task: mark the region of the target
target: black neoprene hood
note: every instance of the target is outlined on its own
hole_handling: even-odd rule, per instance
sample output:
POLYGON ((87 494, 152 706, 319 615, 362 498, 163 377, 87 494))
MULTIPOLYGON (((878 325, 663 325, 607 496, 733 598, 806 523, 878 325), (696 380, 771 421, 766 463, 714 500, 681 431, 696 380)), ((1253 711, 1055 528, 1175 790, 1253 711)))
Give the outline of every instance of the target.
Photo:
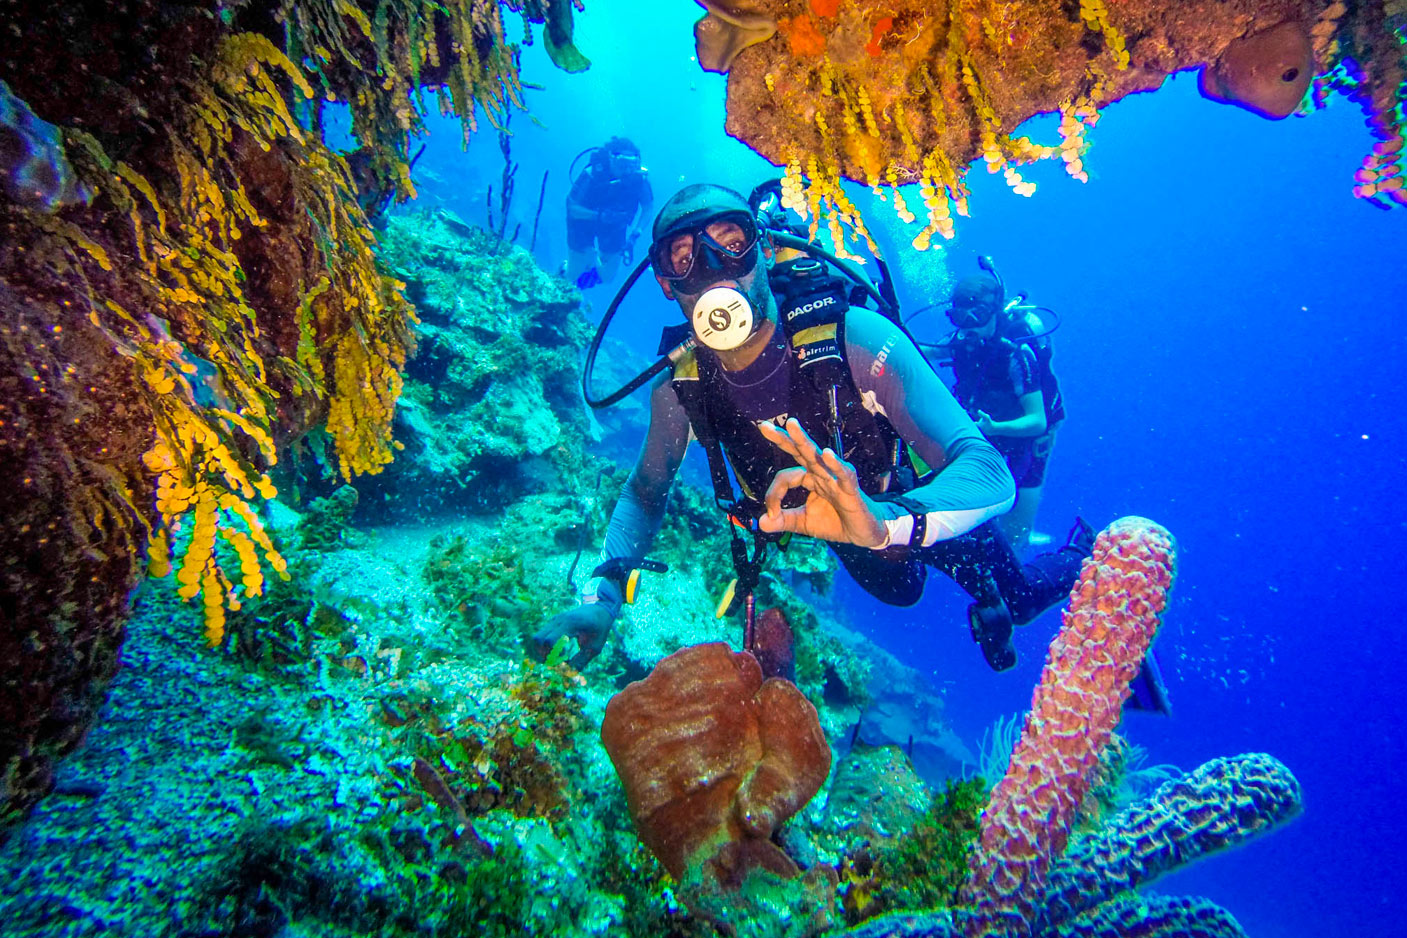
POLYGON ((954 307, 982 308, 990 310, 994 313, 1002 308, 1004 299, 1004 291, 993 277, 985 275, 974 275, 961 279, 953 290, 951 299, 954 307))
POLYGON ((668 235, 697 226, 701 222, 725 212, 740 211, 751 216, 752 210, 746 198, 734 190, 713 184, 694 184, 682 189, 669 199, 660 210, 652 226, 652 241, 657 242, 668 235))

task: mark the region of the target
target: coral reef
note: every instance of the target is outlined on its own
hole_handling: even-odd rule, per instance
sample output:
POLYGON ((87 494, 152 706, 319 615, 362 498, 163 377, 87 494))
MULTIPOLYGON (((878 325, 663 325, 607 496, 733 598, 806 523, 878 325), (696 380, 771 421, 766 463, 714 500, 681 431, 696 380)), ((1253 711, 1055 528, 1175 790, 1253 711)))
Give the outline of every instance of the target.
POLYGON ((844 901, 848 916, 853 923, 894 909, 918 909, 951 906, 967 875, 969 851, 978 834, 978 820, 988 792, 987 784, 980 778, 961 782, 949 782, 941 792, 934 793, 925 813, 896 836, 846 858, 842 880, 848 884, 844 901))
POLYGON ((579 350, 589 341, 590 327, 580 309, 580 293, 572 286, 539 270, 529 253, 443 211, 389 216, 381 241, 381 256, 403 281, 420 317, 418 355, 409 365, 395 430, 405 449, 383 477, 361 483, 364 515, 412 518, 449 507, 494 511, 528 491, 585 489, 588 493, 598 472, 587 465, 588 419, 580 398, 579 350))
POLYGON ((922 818, 931 801, 928 789, 901 748, 893 745, 874 746, 852 741, 848 752, 837 760, 828 788, 822 825, 828 832, 871 838, 887 838, 912 828, 922 818))
POLYGON ((530 582, 525 576, 524 567, 527 560, 514 544, 500 542, 489 544, 475 543, 465 534, 440 534, 431 539, 426 576, 449 621, 462 625, 467 638, 485 647, 504 652, 521 649, 523 640, 543 619, 543 601, 550 598, 553 606, 565 605, 573 599, 564 580, 554 596, 544 596, 537 583, 530 582))
POLYGON ((274 494, 264 467, 275 460, 274 434, 298 433, 321 413, 331 422, 345 470, 370 470, 389 458, 389 413, 405 348, 407 310, 391 282, 378 273, 349 187, 328 153, 297 130, 274 78, 292 81, 292 65, 261 35, 213 35, 207 26, 190 27, 208 42, 174 99, 200 102, 166 118, 171 135, 143 136, 110 154, 94 135, 72 131, 68 155, 96 198, 76 221, 0 207, 8 232, 0 259, 6 313, 4 446, 17 504, 8 506, 6 593, 23 599, 0 642, 31 662, 18 692, 23 711, 6 720, 4 802, 21 809, 45 788, 46 761, 74 742, 9 736, 66 711, 50 725, 82 723, 107 676, 142 548, 148 545, 154 572, 164 575, 177 548, 182 597, 204 596, 206 637, 215 644, 223 634, 225 610, 263 589, 260 552, 273 572, 286 572, 249 501, 274 494), (292 320, 300 307, 310 315, 307 352, 295 361, 299 333, 292 320), (216 559, 217 537, 239 556, 234 572, 216 559), (35 552, 28 531, 47 531, 35 552), (300 283, 321 287, 300 301, 300 283), (146 498, 155 475, 156 504, 146 498), (53 587, 34 589, 37 576, 53 587))
POLYGON ((728 70, 727 131, 785 170, 784 199, 816 227, 825 221, 837 246, 849 230, 861 242, 870 238, 853 204, 840 187, 841 178, 862 182, 892 203, 904 221, 916 218, 899 186, 918 182, 925 223, 913 246, 927 249, 935 235, 953 236, 953 215, 967 213, 966 166, 978 156, 1023 196, 1035 191, 1019 168, 1039 159, 1060 159, 1071 177, 1085 182, 1086 135, 1103 106, 1132 92, 1156 89, 1173 71, 1206 65, 1223 95, 1277 117, 1294 110, 1311 75, 1317 75, 1319 99, 1331 88, 1342 88, 1362 102, 1378 144, 1363 168, 1357 194, 1399 201, 1402 137, 1404 10, 1399 0, 1347 4, 1338 0, 1140 0, 1132 2, 1029 0, 905 0, 885 5, 842 4, 824 0, 749 0, 704 4, 709 12, 696 31, 701 65, 728 70), (1013 133, 1026 119, 1042 113, 1059 113, 1058 141, 1046 145, 1013 133))
POLYGON ((1050 933, 1058 938, 1121 938, 1134 934, 1151 938, 1245 938, 1245 933, 1229 912, 1206 900, 1190 897, 1153 896, 1145 898, 1125 899, 1103 905, 1076 920, 1058 926, 1050 933))
POLYGON ((676 879, 705 864, 720 883, 737 885, 754 866, 788 877, 798 873, 794 862, 770 841, 771 834, 815 795, 830 770, 831 754, 819 727, 815 708, 787 681, 763 678, 757 662, 749 653, 732 653, 726 644, 716 643, 684 648, 660 662, 649 677, 611 698, 602 723, 601 739, 620 776, 641 839, 676 879))
POLYGON ((359 498, 357 490, 351 485, 343 485, 326 497, 313 500, 307 507, 296 528, 300 547, 306 550, 327 551, 343 545, 352 535, 351 523, 359 498))
POLYGON ((1294 776, 1272 756, 1256 753, 1208 762, 1188 776, 1171 781, 1109 821, 1099 833, 1077 839, 1051 870, 1029 931, 1006 930, 984 918, 984 909, 969 906, 931 912, 905 912, 882 916, 846 933, 847 938, 878 938, 882 936, 922 938, 955 938, 958 934, 1062 936, 1093 935, 1203 935, 1214 938, 1244 935, 1231 914, 1204 899, 1173 897, 1144 897, 1134 891, 1165 873, 1214 852, 1233 847, 1295 817, 1301 809, 1301 790, 1294 776))
POLYGON ((6 23, 7 43, 24 54, 0 57, 8 126, 29 127, 28 152, 60 176, 59 189, 41 199, 0 199, 0 304, 6 323, 0 348, 0 452, 4 452, 3 592, 12 604, 1 634, 0 824, 22 814, 52 783, 53 763, 81 740, 115 666, 130 592, 144 551, 158 576, 174 569, 183 599, 201 598, 207 641, 221 642, 228 615, 265 589, 266 571, 287 576, 286 562, 267 535, 256 508, 276 492, 268 473, 287 444, 324 424, 342 477, 379 472, 392 458, 391 420, 411 339, 411 312, 395 281, 379 269, 350 168, 319 141, 317 102, 331 96, 374 118, 361 126, 382 165, 395 165, 404 144, 385 128, 413 125, 421 105, 410 82, 435 76, 403 65, 440 56, 452 104, 471 116, 477 97, 491 112, 513 100, 517 59, 503 39, 498 3, 451 1, 423 19, 417 4, 358 5, 350 0, 218 3, 207 0, 142 0, 119 7, 69 2, 27 6, 6 23), (62 182, 58 140, 76 183, 62 182), (374 53, 382 71, 366 68, 362 52, 374 53))
MULTIPOLYGON (((711 871, 689 884, 673 879, 637 838, 617 774, 594 731, 615 687, 611 673, 594 664, 589 682, 557 663, 526 665, 519 648, 498 648, 448 624, 429 580, 434 528, 396 528, 349 532, 329 520, 347 506, 339 498, 299 516, 276 504, 268 531, 288 559, 291 576, 231 613, 225 641, 216 653, 191 653, 199 614, 157 583, 141 587, 112 695, 87 747, 61 767, 60 786, 0 850, 0 919, 17 938, 48 938, 68 928, 160 935, 177 907, 188 933, 474 934, 703 936, 727 922, 739 935, 814 936, 834 927, 836 874, 813 843, 821 808, 816 797, 780 830, 787 851, 809 874, 787 881, 751 874, 737 890, 720 888, 711 871), (310 532, 327 546, 306 550, 299 531, 310 532)), ((647 590, 648 621, 632 621, 631 629, 656 630, 655 610, 672 617, 669 634, 721 636, 711 596, 696 604, 697 576, 654 577, 647 590)), ((523 550, 523 589, 556 598, 573 546, 545 536, 523 550)), ((462 538, 467 556, 488 556, 503 532, 485 519, 470 517, 444 529, 444 544, 462 538)), ((528 511, 542 499, 530 495, 509 511, 528 511)), ((911 777, 911 795, 922 806, 921 785, 911 777)), ((668 642, 659 632, 642 648, 668 642)))
MULTIPOLYGON (((402 733, 415 753, 410 770, 421 790, 467 832, 477 842, 470 819, 502 808, 517 816, 562 820, 569 809, 573 792, 563 765, 575 746, 575 737, 585 729, 580 702, 573 693, 583 681, 558 662, 539 666, 528 662, 521 675, 508 684, 506 698, 492 698, 475 715, 463 718, 452 730, 436 719, 411 719, 402 733)), ((480 853, 492 853, 486 842, 476 846, 480 853)))
MULTIPOLYGON (((1133 891, 1171 869, 1264 832, 1299 814, 1301 790, 1293 775, 1274 758, 1258 753, 1211 761, 1188 776, 1169 781, 1066 849, 1075 817, 1128 693, 1127 685, 1153 638, 1173 576, 1172 539, 1164 529, 1142 518, 1124 518, 1102 531, 1074 589, 1061 631, 1052 644, 1032 708, 1005 775, 984 811, 956 908, 883 915, 845 933, 848 938, 931 938, 1121 934, 1235 936, 1244 934, 1229 913, 1202 899, 1139 898, 1133 891)), ((948 867, 940 864, 923 875, 938 879, 948 867)))

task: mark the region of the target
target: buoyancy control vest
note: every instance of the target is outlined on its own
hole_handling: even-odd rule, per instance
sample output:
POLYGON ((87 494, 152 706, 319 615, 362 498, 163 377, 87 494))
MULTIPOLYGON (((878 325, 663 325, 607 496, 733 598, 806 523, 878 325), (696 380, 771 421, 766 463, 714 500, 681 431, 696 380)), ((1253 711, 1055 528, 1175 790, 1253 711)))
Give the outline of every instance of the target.
POLYGON ((954 394, 966 408, 983 410, 998 420, 1011 420, 1021 415, 1018 399, 1011 384, 1010 370, 1013 357, 1023 354, 1023 346, 1029 349, 1034 359, 1033 380, 1041 389, 1047 427, 1052 430, 1066 418, 1066 412, 1058 380, 1052 368, 1053 351, 1048 336, 1033 337, 1036 333, 1024 317, 1008 319, 1003 315, 997 334, 984 340, 958 341, 950 345, 954 375, 954 394))

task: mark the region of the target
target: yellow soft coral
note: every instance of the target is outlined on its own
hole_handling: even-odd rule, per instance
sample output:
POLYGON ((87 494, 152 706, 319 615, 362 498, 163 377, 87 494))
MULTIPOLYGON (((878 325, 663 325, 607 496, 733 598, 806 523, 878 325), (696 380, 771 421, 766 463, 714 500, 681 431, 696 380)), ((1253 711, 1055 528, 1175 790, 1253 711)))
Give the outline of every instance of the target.
MULTIPOLYGON (((300 333, 295 359, 281 358, 275 367, 292 372, 294 392, 329 401, 329 424, 344 475, 379 470, 391 457, 390 424, 408 344, 410 315, 397 283, 377 271, 373 236, 357 206, 346 164, 304 135, 287 107, 280 82, 306 98, 313 90, 283 53, 261 36, 235 34, 220 41, 207 78, 187 79, 188 123, 168 133, 174 190, 163 194, 129 164, 111 161, 94 138, 74 133, 79 161, 93 187, 127 216, 139 265, 137 275, 161 316, 137 315, 110 298, 95 304, 88 317, 135 368, 155 420, 154 438, 142 461, 155 478, 157 522, 149 536, 149 570, 158 577, 171 573, 173 545, 181 544, 177 592, 187 600, 203 594, 207 639, 214 643, 223 637, 224 608, 238 608, 241 596, 261 594, 264 580, 257 548, 270 568, 286 580, 287 568, 250 504, 277 495, 266 470, 278 460, 271 427, 276 394, 256 343, 262 338, 258 314, 245 294, 245 273, 232 247, 246 232, 266 227, 226 154, 236 134, 246 134, 266 150, 279 143, 300 148, 293 196, 311 221, 326 273, 305 291, 296 313, 300 333), (190 378, 197 370, 194 354, 209 364, 215 403, 200 403, 190 378), (219 537, 230 545, 233 559, 215 551, 219 537), (227 574, 224 563, 238 564, 238 575, 227 574)), ((110 271, 107 255, 72 226, 57 219, 49 226, 80 277, 85 255, 110 271)))
POLYGON ((1103 0, 1080 0, 1080 15, 1087 28, 1101 33, 1114 59, 1115 67, 1120 70, 1128 69, 1130 59, 1123 34, 1109 22, 1108 10, 1103 0))
POLYGON ((309 64, 326 100, 336 100, 338 88, 351 107, 354 136, 371 150, 373 172, 402 199, 414 197, 406 154, 408 136, 424 132, 420 87, 424 67, 436 68, 436 84, 442 112, 460 116, 465 143, 478 126, 476 113, 480 108, 493 126, 502 127, 507 109, 522 106, 516 47, 506 41, 500 4, 483 0, 442 0, 430 5, 421 0, 380 0, 370 18, 354 0, 284 0, 280 15, 286 26, 288 57, 309 64), (440 39, 446 37, 450 60, 442 61, 440 39))

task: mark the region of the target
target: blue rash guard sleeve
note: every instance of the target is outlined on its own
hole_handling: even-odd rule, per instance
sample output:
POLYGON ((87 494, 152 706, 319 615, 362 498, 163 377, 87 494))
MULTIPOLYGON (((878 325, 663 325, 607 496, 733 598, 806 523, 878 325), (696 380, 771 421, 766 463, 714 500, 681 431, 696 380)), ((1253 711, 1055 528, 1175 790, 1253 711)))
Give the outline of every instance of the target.
MULTIPOLYGON (((663 521, 670 490, 689 443, 690 431, 688 419, 670 383, 670 375, 667 371, 652 385, 649 427, 636 464, 623 487, 611 517, 598 563, 617 558, 646 556, 663 521)), ((582 603, 606 603, 614 616, 623 604, 622 584, 612 579, 597 577, 587 582, 581 593, 582 603)))
MULTIPOLYGON (((1012 508, 1016 487, 1001 455, 983 436, 915 346, 896 325, 878 313, 864 308, 852 308, 846 315, 846 353, 851 373, 865 408, 887 419, 907 444, 933 469, 939 470, 931 481, 903 494, 926 510, 923 546, 957 536, 1012 508)), ((909 544, 913 534, 915 517, 898 505, 880 503, 880 511, 892 544, 909 544)))

